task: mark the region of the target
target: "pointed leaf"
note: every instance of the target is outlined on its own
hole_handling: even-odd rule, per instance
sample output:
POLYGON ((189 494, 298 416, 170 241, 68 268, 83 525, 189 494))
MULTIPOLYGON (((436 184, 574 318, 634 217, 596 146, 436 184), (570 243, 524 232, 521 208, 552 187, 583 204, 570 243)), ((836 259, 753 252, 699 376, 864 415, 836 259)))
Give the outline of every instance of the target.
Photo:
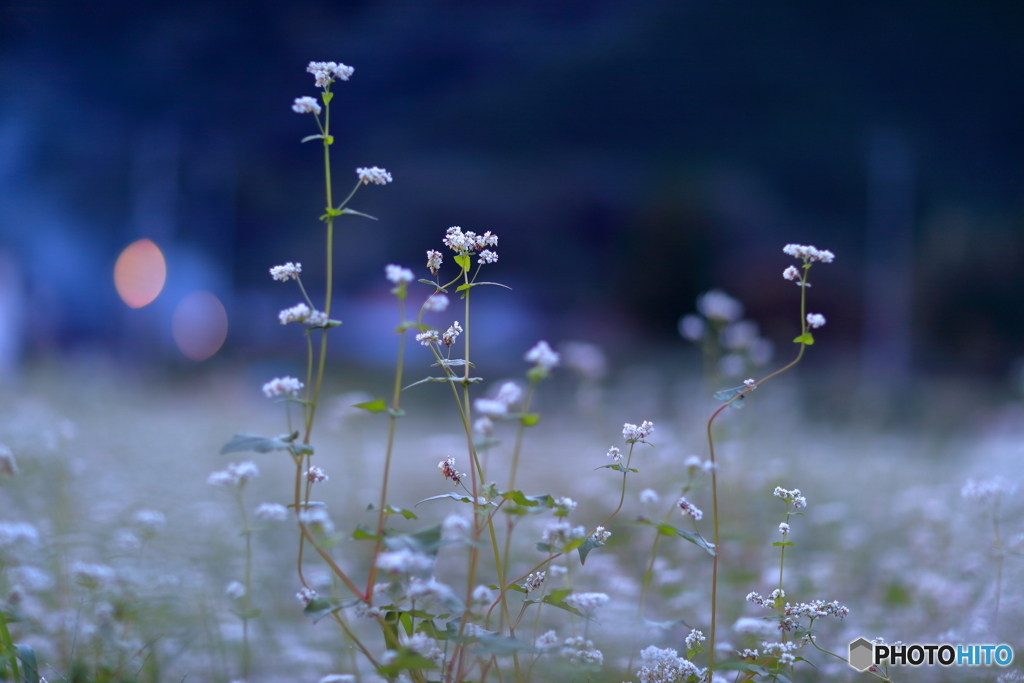
POLYGON ((301 143, 306 143, 306 142, 318 139, 322 139, 325 137, 321 134, 307 136, 301 140, 301 143))
MULTIPOLYGON (((288 450, 292 445, 294 438, 290 435, 279 437, 267 437, 254 434, 240 433, 233 436, 220 450, 220 454, 253 451, 263 453, 279 450, 288 450)), ((294 437, 299 436, 296 431, 294 437)))
POLYGON ((368 412, 375 413, 383 412, 387 410, 387 405, 385 399, 377 399, 377 400, 355 404, 351 407, 361 408, 368 411, 368 412))
POLYGON ((464 272, 468 272, 471 266, 471 259, 469 255, 458 255, 454 257, 454 261, 461 266, 464 272))
POLYGON ((440 548, 442 536, 440 523, 412 533, 401 533, 386 535, 384 543, 388 550, 395 551, 405 549, 430 555, 435 556, 440 548))
POLYGON ((378 540, 380 537, 374 534, 365 526, 358 526, 352 534, 352 540, 378 540))
POLYGON ((374 220, 378 220, 379 219, 371 215, 354 210, 349 208, 346 208, 341 211, 341 213, 346 214, 351 214, 356 215, 374 220))
POLYGON ((665 523, 648 519, 644 517, 639 517, 636 522, 638 524, 656 527, 657 531, 664 535, 676 535, 704 549, 712 556, 716 554, 714 544, 703 538, 700 534, 690 531, 678 528, 665 523))
POLYGON ((588 554, 594 549, 606 545, 602 542, 596 540, 592 537, 587 537, 584 543, 577 548, 580 558, 582 564, 584 564, 588 554))
POLYGON ((31 646, 23 644, 15 644, 16 654, 22 665, 22 674, 24 683, 40 683, 40 678, 38 668, 37 659, 34 650, 31 646))
POLYGON ((340 600, 335 598, 317 597, 308 604, 302 612, 315 623, 331 613, 343 607, 340 600))
POLYGON ((814 338, 810 332, 807 332, 799 336, 794 339, 794 343, 801 343, 806 345, 810 345, 814 344, 814 338))
MULTIPOLYGON (((472 496, 467 494, 460 494, 452 492, 452 493, 442 494, 426 498, 418 502, 416 506, 424 502, 441 499, 448 498, 465 503, 472 503, 472 496)), ((480 503, 493 506, 497 504, 490 501, 484 501, 480 503)))
POLYGON ((624 473, 629 472, 638 473, 639 471, 634 468, 626 468, 618 463, 613 464, 601 466, 594 469, 612 469, 612 470, 624 473))
POLYGON ((536 647, 506 635, 492 634, 484 633, 478 636, 478 646, 473 649, 474 654, 492 655, 497 656, 510 655, 518 651, 532 653, 541 652, 536 647))

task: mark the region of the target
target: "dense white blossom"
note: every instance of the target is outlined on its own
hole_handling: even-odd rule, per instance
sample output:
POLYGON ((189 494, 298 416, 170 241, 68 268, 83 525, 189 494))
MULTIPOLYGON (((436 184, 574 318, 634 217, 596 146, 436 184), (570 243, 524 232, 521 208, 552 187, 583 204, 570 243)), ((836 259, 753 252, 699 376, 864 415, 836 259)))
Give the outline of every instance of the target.
POLYGON ((558 365, 560 358, 559 354, 553 350, 546 341, 542 340, 535 345, 525 354, 524 359, 528 362, 534 363, 544 369, 549 371, 558 365))
POLYGON ((285 395, 288 396, 297 396, 304 387, 303 383, 297 379, 292 377, 283 377, 281 378, 276 378, 265 384, 262 389, 264 394, 269 398, 285 395))
POLYGON ((356 168, 357 176, 362 184, 366 185, 371 183, 381 185, 385 185, 392 182, 392 175, 383 168, 376 167, 356 168))
POLYGON ((412 271, 394 264, 389 264, 385 267, 386 279, 395 284, 408 283, 413 281, 414 275, 412 271))
POLYGON ((307 67, 307 72, 311 73, 315 76, 316 82, 316 86, 322 88, 329 84, 336 79, 347 81, 354 72, 354 68, 341 63, 329 62, 318 62, 312 61, 307 67))
POLYGON ((321 113, 321 107, 315 98, 307 96, 296 98, 292 106, 293 111, 297 113, 313 113, 317 115, 321 113))
POLYGON ((811 328, 819 328, 825 325, 826 323, 825 317, 821 314, 815 313, 809 313, 806 317, 806 321, 811 328))
POLYGON ((783 249, 784 253, 793 257, 803 260, 805 263, 819 261, 823 263, 831 263, 834 259, 834 255, 831 251, 825 250, 820 250, 813 246, 807 245, 787 244, 783 249))
POLYGON ((274 280, 284 282, 290 279, 298 279, 302 269, 301 263, 295 263, 289 262, 282 265, 272 267, 269 272, 274 280))

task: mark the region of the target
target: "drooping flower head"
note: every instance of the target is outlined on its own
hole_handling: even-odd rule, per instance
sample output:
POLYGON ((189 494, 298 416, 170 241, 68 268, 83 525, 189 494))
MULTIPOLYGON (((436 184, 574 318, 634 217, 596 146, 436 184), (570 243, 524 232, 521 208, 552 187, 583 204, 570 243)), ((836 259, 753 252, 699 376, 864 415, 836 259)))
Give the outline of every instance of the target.
POLYGON ((385 185, 392 182, 392 175, 383 168, 375 167, 357 168, 356 172, 359 179, 362 184, 366 185, 371 183, 381 185, 385 185))

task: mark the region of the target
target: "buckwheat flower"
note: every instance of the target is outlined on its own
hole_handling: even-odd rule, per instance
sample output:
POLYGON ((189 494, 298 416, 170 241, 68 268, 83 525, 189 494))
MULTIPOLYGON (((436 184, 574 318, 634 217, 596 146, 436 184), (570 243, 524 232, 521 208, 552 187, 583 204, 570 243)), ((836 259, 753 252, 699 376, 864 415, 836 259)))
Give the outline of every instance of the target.
POLYGON ((611 446, 606 455, 615 462, 619 462, 622 458, 622 454, 620 450, 616 446, 611 446))
POLYGON ((705 329, 705 322, 701 317, 694 314, 687 314, 680 319, 678 325, 678 331, 683 338, 693 342, 697 342, 703 340, 705 329))
POLYGON ((429 571, 433 565, 433 559, 424 553, 412 551, 406 548, 396 551, 383 552, 377 557, 376 565, 379 570, 391 574, 415 574, 429 571))
POLYGON ((386 279, 395 284, 408 283, 413 281, 414 275, 412 271, 394 264, 390 264, 385 267, 386 275, 386 279))
POLYGON ((779 658, 779 664, 785 665, 789 665, 795 663, 795 656, 790 653, 783 653, 779 658))
POLYGON ((426 579, 421 579, 417 577, 412 577, 409 585, 406 591, 406 595, 411 599, 423 602, 429 602, 444 605, 455 599, 454 593, 448 585, 438 581, 433 576, 426 579))
POLYGON ((790 524, 783 522, 779 524, 779 529, 780 533, 784 535, 790 533, 790 524))
POLYGON ((783 277, 787 280, 793 281, 797 281, 801 279, 801 276, 799 271, 796 267, 792 266, 788 266, 783 272, 783 277))
POLYGON ((777 629, 775 623, 764 618, 746 617, 740 617, 734 625, 733 629, 736 633, 744 635, 759 635, 766 636, 774 633, 777 629))
POLYGON ((443 239, 443 243, 454 251, 459 252, 468 251, 472 246, 471 242, 463 232, 459 226, 453 226, 447 229, 446 235, 443 239))
POLYGON ((701 631, 693 629, 685 639, 685 642, 688 650, 696 649, 700 644, 706 640, 705 637, 701 631))
POLYGON ((483 264, 487 264, 496 263, 498 260, 498 255, 494 252, 490 250, 485 249, 479 253, 478 263, 483 264))
POLYGON ((457 514, 450 514, 442 521, 442 538, 451 541, 460 541, 464 539, 471 530, 472 526, 470 521, 466 518, 457 514))
POLYGON ((820 250, 813 246, 807 245, 788 244, 783 248, 783 252, 795 258, 802 259, 805 263, 819 261, 823 263, 831 263, 834 259, 834 255, 831 251, 825 250, 820 250))
POLYGON ((120 549, 129 552, 141 549, 142 544, 138 537, 128 530, 122 530, 118 532, 117 539, 117 544, 120 549))
POLYGON ((441 339, 444 344, 449 347, 453 345, 458 336, 464 331, 458 321, 455 321, 442 336, 441 339))
POLYGON ((496 400, 508 406, 518 403, 522 397, 522 389, 514 382, 504 382, 501 386, 495 399, 496 400))
POLYGON ((316 99, 308 96, 295 98, 292 108, 295 113, 313 113, 317 115, 321 113, 321 108, 316 99))
POLYGON ((329 481, 329 476, 324 471, 324 470, 317 466, 312 466, 305 472, 305 476, 308 481, 312 483, 319 483, 329 481))
POLYGON ((263 386, 262 390, 267 398, 271 398, 284 395, 289 396, 298 396, 304 387, 304 384, 296 378, 286 376, 282 378, 275 378, 263 386))
POLYGON ((320 679, 317 683, 355 683, 356 679, 354 675, 346 674, 330 674, 320 679))
POLYGON ((629 423, 624 424, 622 434, 627 443, 640 442, 644 442, 646 438, 650 436, 653 431, 653 423, 649 421, 645 421, 639 426, 629 423))
POLYGON ((573 527, 567 522, 562 521, 548 525, 542 533, 542 542, 547 543, 553 546, 558 545, 564 545, 582 537, 587 533, 583 526, 573 527))
POLYGON ((641 652, 641 658, 644 664, 637 673, 640 683, 680 683, 687 680, 691 675, 700 676, 705 672, 687 659, 679 657, 677 651, 673 649, 660 649, 654 646, 650 646, 641 652))
POLYGON ((479 398, 474 400, 474 407, 477 412, 490 417, 499 417, 507 415, 508 409, 507 404, 497 400, 483 398, 479 398))
POLYGON ((544 582, 546 577, 546 572, 540 571, 528 575, 523 584, 523 588, 528 593, 539 589, 544 582))
POLYGON ((279 320, 282 325, 294 322, 303 322, 309 317, 312 311, 306 304, 301 302, 290 308, 280 311, 279 316, 279 320))
POLYGON ((427 330, 415 336, 416 341, 425 346, 430 346, 431 343, 440 343, 440 338, 436 330, 427 330))
POLYGON ((296 598, 302 603, 304 607, 307 607, 319 596, 317 592, 311 588, 303 587, 296 594, 296 598))
POLYGON ((483 436, 490 436, 493 432, 494 423, 488 416, 481 416, 474 421, 473 425, 473 429, 476 434, 483 436))
POLYGON ((355 607, 356 616, 360 618, 376 620, 379 617, 383 616, 383 612, 380 608, 360 602, 355 607))
POLYGON ((459 473, 455 468, 455 458, 450 456, 439 463, 438 467, 442 472, 444 478, 449 479, 457 486, 466 475, 465 473, 459 473))
POLYGON ((799 649, 800 645, 795 642, 762 642, 761 646, 764 652, 765 656, 779 655, 799 649))
POLYGON ((423 305, 423 310, 431 312, 442 312, 448 308, 450 302, 448 297, 442 293, 436 293, 428 298, 423 305))
POLYGON ((137 510, 133 517, 133 521, 148 532, 154 533, 163 528, 166 523, 166 517, 162 512, 150 509, 137 510))
POLYGON ((603 543, 613 534, 607 530, 602 526, 597 526, 594 533, 589 537, 596 542, 603 543))
POLYGON ((696 469, 701 468, 703 462, 699 456, 693 455, 689 455, 684 462, 684 466, 690 469, 696 469))
POLYGON ((443 261, 443 256, 441 252, 434 250, 427 250, 427 267, 431 272, 432 275, 436 275, 443 261))
POLYGON ((745 648, 745 649, 738 653, 740 659, 747 659, 756 660, 759 656, 758 649, 745 648))
POLYGON ((323 535, 329 536, 334 533, 335 528, 327 510, 320 508, 311 508, 300 511, 298 517, 300 523, 323 535))
POLYGON ((313 309, 303 322, 308 327, 313 328, 326 326, 329 321, 328 315, 324 312, 313 309))
POLYGON ((781 589, 775 589, 769 594, 769 598, 774 602, 778 602, 780 600, 785 597, 785 591, 781 589))
POLYGON ((225 594, 229 598, 237 600, 243 598, 246 592, 245 586, 241 583, 237 581, 232 581, 227 586, 225 590, 225 594))
POLYGON ((565 598, 565 602, 574 607, 585 614, 591 614, 608 603, 610 599, 606 593, 583 593, 573 594, 565 598))
POLYGON ((823 326, 826 322, 825 318, 823 315, 815 313, 809 313, 806 317, 807 322, 810 327, 815 329, 823 326))
POLYGON ((554 503, 557 507, 562 508, 568 511, 576 510, 577 503, 568 497, 562 497, 555 500, 554 503))
POLYGON ((363 185, 372 183, 380 185, 385 185, 392 182, 392 176, 385 169, 377 167, 370 167, 368 168, 357 168, 356 172, 363 185))
POLYGON ((732 322, 741 318, 743 314, 743 305, 720 289, 714 289, 698 297, 697 308, 707 319, 723 322, 732 322))
POLYGON ((550 649, 558 646, 560 641, 559 638, 554 630, 549 630, 537 638, 534 645, 539 649, 550 649))
POLYGON ((968 479, 961 491, 961 496, 966 499, 983 500, 999 497, 1005 495, 1013 495, 1017 490, 1017 484, 1001 476, 997 476, 988 480, 976 481, 973 479, 968 479))
POLYGON ((565 640, 559 654, 573 662, 599 665, 603 664, 603 653, 595 648, 593 642, 582 637, 573 637, 565 640))
POLYGON ((207 481, 208 485, 230 488, 244 486, 249 480, 259 476, 259 471, 255 463, 248 461, 236 464, 234 463, 230 464, 226 470, 215 472, 210 475, 207 481))
POLYGON ((701 510, 691 503, 684 497, 682 497, 678 500, 677 504, 680 508, 683 515, 687 515, 691 517, 695 520, 701 520, 703 514, 701 510))
POLYGON ((478 585, 473 591, 472 596, 472 600, 477 603, 488 604, 494 601, 494 591, 486 586, 484 585, 478 585))
POLYGON ((91 588, 96 588, 106 584, 112 583, 116 578, 116 572, 111 567, 104 565, 93 564, 77 561, 71 566, 71 572, 79 583, 91 588))
POLYGON ((329 62, 310 62, 307 68, 307 72, 312 73, 315 77, 317 87, 324 87, 332 82, 336 78, 347 82, 354 72, 354 68, 341 63, 329 62))
POLYGON ((528 362, 534 363, 545 370, 549 371, 558 365, 560 358, 559 354, 552 350, 548 342, 541 340, 525 354, 524 359, 528 362))
POLYGON ((256 508, 255 515, 260 521, 271 522, 283 521, 287 519, 287 509, 282 505, 275 503, 263 503, 256 508))
POLYGON ((807 506, 807 501, 799 489, 787 490, 781 487, 776 487, 773 493, 774 496, 792 504, 794 509, 799 509, 807 506))
POLYGON ((641 491, 639 495, 640 502, 643 504, 657 503, 660 499, 656 491, 652 489, 648 488, 641 491))

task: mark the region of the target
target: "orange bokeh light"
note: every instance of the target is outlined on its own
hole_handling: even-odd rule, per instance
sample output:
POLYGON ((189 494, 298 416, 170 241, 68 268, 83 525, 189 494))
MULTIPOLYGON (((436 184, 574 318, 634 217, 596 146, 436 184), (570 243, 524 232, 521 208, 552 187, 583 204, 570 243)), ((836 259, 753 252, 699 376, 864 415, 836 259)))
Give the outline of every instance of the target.
POLYGON ((194 291, 185 297, 175 309, 172 320, 172 334, 176 344, 183 354, 194 361, 202 361, 214 355, 221 347, 226 339, 228 327, 228 319, 225 308, 216 296, 207 291, 194 291))
POLYGON ((161 292, 166 280, 166 262, 160 250, 151 240, 141 239, 127 246, 117 259, 114 270, 114 281, 117 292, 124 302, 131 308, 140 308, 152 302, 161 292))

